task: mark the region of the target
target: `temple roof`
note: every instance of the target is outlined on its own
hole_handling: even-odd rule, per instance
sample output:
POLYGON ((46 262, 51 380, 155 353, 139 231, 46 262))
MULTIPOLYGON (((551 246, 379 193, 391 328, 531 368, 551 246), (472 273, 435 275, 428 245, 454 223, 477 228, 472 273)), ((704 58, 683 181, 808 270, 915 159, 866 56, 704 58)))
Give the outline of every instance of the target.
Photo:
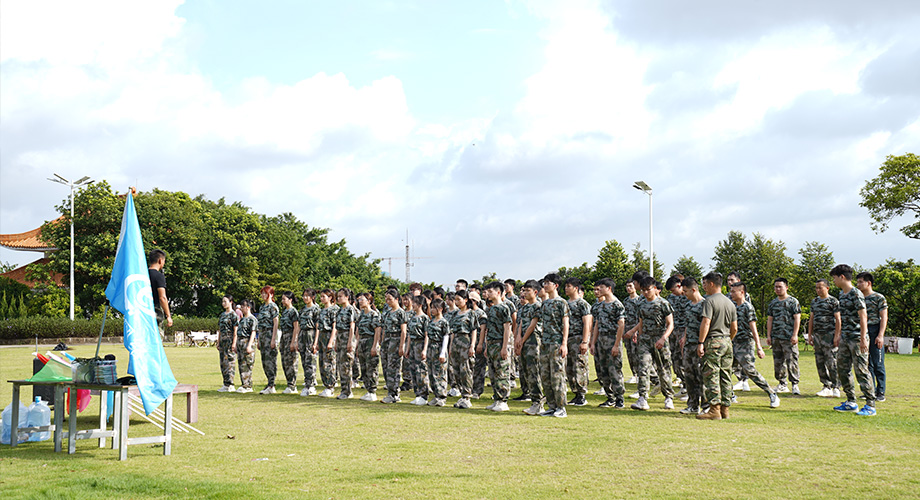
MULTIPOLYGON (((26 266, 33 264, 47 265, 51 260, 47 258, 42 258, 2 274, 0 276, 8 278, 23 284, 31 288, 35 287, 36 283, 26 279, 26 266)), ((60 287, 64 286, 62 274, 52 272, 51 277, 59 288, 60 287)))
MULTIPOLYGON (((46 242, 41 237, 41 227, 26 232, 13 234, 0 234, 0 245, 13 250, 45 252, 58 250, 57 248, 46 242)), ((51 222, 58 222, 63 220, 63 216, 61 216, 51 222)))

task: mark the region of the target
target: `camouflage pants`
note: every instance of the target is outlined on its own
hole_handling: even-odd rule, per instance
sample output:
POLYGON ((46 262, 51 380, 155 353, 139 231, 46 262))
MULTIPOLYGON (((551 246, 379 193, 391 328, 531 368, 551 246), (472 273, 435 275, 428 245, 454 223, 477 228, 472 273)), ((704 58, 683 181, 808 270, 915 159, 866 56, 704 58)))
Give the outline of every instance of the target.
POLYGON ((254 353, 247 353, 246 351, 249 339, 247 338, 237 339, 237 356, 240 374, 241 386, 247 388, 252 388, 252 368, 254 364, 254 353))
POLYGON ((449 338, 450 343, 448 346, 448 361, 447 374, 448 384, 451 389, 457 386, 456 382, 456 378, 455 367, 453 363, 451 358, 451 354, 453 350, 453 337, 449 338))
POLYGON ((789 339, 780 339, 772 338, 772 344, 775 378, 781 384, 785 384, 788 376, 789 382, 795 384, 799 384, 799 354, 798 345, 793 345, 789 339))
MULTIPOLYGON (((637 344, 630 339, 624 339, 625 350, 626 352, 629 368, 632 374, 637 376, 639 365, 637 357, 636 346, 637 344)), ((628 331, 630 329, 635 325, 625 327, 624 331, 628 331)))
POLYGON ((358 364, 361 368, 361 372, 363 385, 366 391, 370 393, 376 393, 378 377, 378 372, 379 356, 372 356, 371 353, 374 343, 374 336, 366 336, 359 339, 356 354, 358 364))
POLYGON ((277 370, 277 363, 278 349, 270 347, 272 334, 270 332, 260 332, 258 342, 261 355, 261 359, 263 370, 267 378, 267 387, 274 387, 277 370))
MULTIPOLYGON (((159 334, 162 342, 165 342, 165 314, 162 309, 158 306, 155 307, 156 320, 159 334)), ((158 303, 158 300, 154 301, 158 303)))
POLYGON ((707 337, 704 344, 704 354, 702 358, 702 373, 704 392, 704 401, 711 405, 721 404, 723 406, 730 406, 733 395, 731 373, 731 364, 733 356, 731 340, 727 337, 707 337))
POLYGON ((336 358, 336 372, 342 394, 351 394, 351 388, 353 380, 354 350, 354 346, 349 346, 349 330, 338 331, 336 335, 336 344, 335 348, 336 358), (348 351, 351 347, 351 352, 348 351))
POLYGON ((548 409, 564 408, 566 404, 565 360, 559 352, 560 344, 552 344, 541 344, 540 351, 541 379, 546 396, 546 400, 548 409))
POLYGON ((502 341, 488 341, 487 347, 493 393, 493 400, 507 402, 510 395, 510 376, 512 360, 512 356, 507 356, 507 349, 505 349, 506 358, 502 360, 502 341))
POLYGON ((868 366, 868 353, 861 353, 858 339, 847 339, 842 337, 840 343, 837 355, 837 371, 838 379, 849 402, 856 402, 855 391, 851 369, 855 372, 856 378, 868 405, 875 407, 876 394, 868 366))
POLYGON ((282 367, 287 383, 287 387, 292 388, 296 386, 297 372, 297 361, 298 351, 291 351, 291 343, 293 336, 293 332, 282 332, 280 339, 280 343, 278 346, 281 356, 282 367))
POLYGON ((684 385, 687 390, 688 400, 688 407, 700 408, 703 395, 703 383, 702 376, 701 359, 698 353, 698 342, 686 344, 683 351, 682 358, 684 380, 684 385))
POLYGON ((316 363, 315 356, 312 351, 314 339, 314 335, 313 331, 301 331, 298 338, 300 359, 304 374, 304 386, 307 388, 315 386, 316 363))
POLYGON ((329 349, 328 344, 332 335, 332 331, 320 331, 317 344, 319 357, 319 369, 324 387, 330 389, 334 388, 336 381, 336 354, 335 349, 329 349))
POLYGON ((837 361, 836 361, 838 349, 833 346, 833 332, 829 335, 814 334, 813 338, 815 354, 815 360, 819 379, 824 387, 829 388, 840 388, 837 375, 837 361))
POLYGON ((662 393, 666 397, 673 397, 674 392, 670 382, 671 358, 669 346, 666 341, 660 350, 656 348, 655 343, 660 337, 656 336, 642 335, 638 340, 636 347, 639 367, 638 374, 638 391, 641 396, 648 397, 650 372, 653 365, 659 376, 659 383, 662 393))
POLYGON ((450 354, 450 363, 455 375, 455 382, 457 387, 461 394, 461 397, 468 398, 472 395, 472 373, 470 363, 469 351, 471 340, 470 335, 456 335, 451 339, 450 354))
MULTIPOLYGON (((402 387, 411 387, 415 378, 414 371, 414 365, 407 360, 402 363, 402 387)), ((406 354, 407 353, 411 352, 411 344, 409 339, 407 338, 405 349, 406 354)))
POLYGON ((582 335, 570 336, 567 345, 568 353, 566 359, 566 377, 571 391, 576 395, 583 396, 587 393, 587 388, 589 380, 588 365, 588 354, 580 354, 580 344, 582 341, 582 335))
POLYGON ((516 379, 520 378, 520 367, 521 361, 520 356, 514 355, 512 347, 512 367, 510 375, 512 380, 516 380, 516 379))
POLYGON ((734 357, 732 363, 732 371, 735 377, 740 381, 747 380, 743 373, 736 357, 734 357))
POLYGON ((429 393, 427 364, 423 357, 423 352, 427 358, 427 353, 424 349, 425 339, 421 338, 419 339, 412 339, 410 342, 409 363, 413 365, 412 372, 413 376, 412 383, 416 397, 421 397, 427 400, 429 393))
POLYGON ((613 356, 612 349, 616 344, 616 335, 601 335, 596 342, 595 359, 597 367, 597 375, 601 385, 604 389, 608 399, 612 399, 616 397, 622 398, 624 394, 624 383, 622 369, 622 351, 618 356, 613 356))
POLYGON ((219 342, 218 348, 220 360, 220 367, 224 386, 233 385, 234 375, 234 365, 236 358, 236 354, 232 350, 232 339, 226 339, 219 342))
POLYGON ((544 397, 540 371, 540 344, 534 341, 526 342, 522 347, 521 362, 521 379, 524 392, 522 394, 529 395, 532 402, 544 402, 544 397))
POLYGON ((756 359, 756 345, 753 338, 745 340, 737 340, 733 341, 733 358, 739 365, 745 379, 749 379, 768 394, 773 394, 774 392, 765 379, 757 370, 755 365, 756 359))
POLYGON ((484 352, 475 354, 475 358, 472 361, 472 392, 476 395, 481 395, 484 391, 486 374, 488 367, 487 349, 484 349, 484 352))
POLYGON ((448 388, 447 381, 447 365, 446 361, 442 363, 439 359, 441 349, 441 345, 437 343, 431 342, 428 347, 427 356, 427 368, 429 385, 431 390, 434 394, 435 398, 444 399, 447 397, 448 388))
POLYGON ((384 376, 388 395, 395 397, 399 396, 400 375, 402 368, 402 358, 399 354, 400 340, 399 336, 392 336, 383 340, 382 349, 385 353, 386 362, 384 366, 384 376))
POLYGON ((671 363, 675 376, 679 379, 683 380, 684 378, 682 367, 682 351, 679 340, 684 334, 687 329, 683 327, 679 328, 675 327, 668 339, 671 357, 671 363))

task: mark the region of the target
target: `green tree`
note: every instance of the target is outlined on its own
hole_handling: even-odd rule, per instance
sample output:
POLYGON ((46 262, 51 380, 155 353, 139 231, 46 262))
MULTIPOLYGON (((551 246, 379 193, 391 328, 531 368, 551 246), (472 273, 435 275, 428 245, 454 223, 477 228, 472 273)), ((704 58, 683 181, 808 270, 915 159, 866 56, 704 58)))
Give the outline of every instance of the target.
POLYGON ((629 257, 622 244, 616 240, 608 240, 599 251, 597 259, 594 266, 591 278, 592 285, 602 278, 612 278, 615 282, 617 288, 614 292, 618 291, 625 295, 625 283, 630 280, 633 273, 633 267, 629 261, 629 257))
POLYGON ((833 284, 829 274, 835 264, 833 254, 824 244, 814 241, 806 242, 799 252, 799 261, 795 264, 790 281, 791 288, 790 293, 797 298, 804 309, 810 309, 811 300, 816 299, 815 284, 818 279, 826 279, 832 288, 833 284))
MULTIPOLYGON (((34 287, 31 292, 27 307, 29 316, 36 316, 69 318, 70 304, 69 291, 56 285, 47 266, 42 264, 29 264, 26 269, 26 279, 34 283, 34 287)), ((82 313, 81 306, 74 304, 75 317, 79 317, 82 313)))
POLYGON ((901 228, 901 232, 910 238, 920 239, 920 158, 915 154, 907 153, 901 156, 889 155, 881 166, 879 175, 868 181, 860 191, 862 199, 860 205, 868 210, 872 221, 870 225, 875 232, 884 232, 893 218, 912 213, 916 221, 901 228))
POLYGON ((0 274, 2 274, 10 271, 16 268, 16 266, 12 264, 10 264, 6 262, 0 261, 0 274))
POLYGON ((744 234, 738 231, 730 231, 725 239, 720 241, 716 246, 714 255, 712 259, 715 265, 714 270, 726 277, 730 272, 738 272, 744 281, 747 275, 751 275, 751 266, 750 257, 747 250, 749 243, 744 234))
POLYGON ((888 329, 891 335, 916 338, 920 335, 920 264, 916 264, 912 258, 905 262, 890 259, 884 264, 879 266, 873 270, 874 283, 873 289, 885 295, 889 306, 888 311, 889 320, 888 329))
POLYGON ((687 257, 686 255, 682 255, 675 264, 672 269, 671 275, 680 274, 686 277, 693 277, 698 280, 700 280, 704 274, 702 267, 693 257, 687 257))
MULTIPOLYGON (((632 272, 630 273, 630 277, 637 271, 649 272, 649 261, 648 252, 641 249, 640 243, 636 243, 632 250, 630 263, 632 272)), ((664 279, 664 266, 656 256, 654 260, 654 277, 660 281, 664 279)))
POLYGON ((748 246, 747 252, 750 264, 749 274, 742 278, 748 285, 748 290, 756 307, 763 318, 767 303, 774 297, 773 284, 775 279, 781 277, 790 278, 794 263, 793 259, 785 255, 786 245, 781 241, 774 241, 758 233, 754 233, 748 246))

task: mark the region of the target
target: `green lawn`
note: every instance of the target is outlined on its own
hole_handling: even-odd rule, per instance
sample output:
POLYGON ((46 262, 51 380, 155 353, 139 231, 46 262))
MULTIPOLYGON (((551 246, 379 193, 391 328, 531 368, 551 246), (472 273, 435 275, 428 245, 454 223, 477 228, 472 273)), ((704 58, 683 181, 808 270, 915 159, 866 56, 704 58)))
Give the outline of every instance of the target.
MULTIPOLYGON (((220 382, 216 349, 166 348, 177 380, 200 386, 199 427, 206 435, 175 433, 172 456, 164 457, 160 446, 144 445, 128 447, 128 461, 118 462, 115 450, 98 448, 95 440, 78 441, 76 455, 54 454, 51 441, 0 448, 0 490, 3 498, 356 498, 771 498, 918 498, 920 490, 920 356, 887 355, 888 396, 873 419, 831 411, 838 400, 810 396, 819 390, 812 352, 801 353, 804 397, 785 396, 779 409, 770 409, 763 391, 742 393, 729 421, 704 422, 662 409, 662 396, 651 399, 652 411, 596 409, 602 397, 589 396, 589 406, 569 409, 568 419, 528 417, 521 412, 529 403, 511 403, 512 411, 500 415, 484 410, 488 399, 477 401, 473 410, 411 406, 405 402, 395 405, 283 395, 264 396, 217 393, 220 382)), ((30 377, 32 348, 0 348, 0 401, 5 408, 12 394, 7 380, 30 377)), ((131 419, 132 436, 155 434, 157 430, 136 414, 131 419)), ((126 368, 127 354, 121 346, 104 346, 102 352, 118 355, 120 375, 126 368)), ((81 428, 89 428, 98 417, 96 401, 79 418, 81 428)), ((772 381, 772 362, 768 355, 757 367, 772 381)), ((95 345, 84 345, 71 352, 77 356, 91 356, 95 345)), ((184 415, 184 397, 176 402, 175 416, 184 415)), ((265 379, 258 365, 255 376, 258 391, 265 379)), ((25 390, 22 398, 27 404, 31 391, 25 390)))

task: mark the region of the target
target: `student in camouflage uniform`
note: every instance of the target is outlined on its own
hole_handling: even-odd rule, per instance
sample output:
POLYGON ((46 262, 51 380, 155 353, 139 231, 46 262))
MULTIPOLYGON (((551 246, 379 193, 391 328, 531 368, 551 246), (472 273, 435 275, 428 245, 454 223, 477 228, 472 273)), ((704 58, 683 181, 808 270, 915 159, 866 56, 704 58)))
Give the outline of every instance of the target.
POLYGON ((449 323, 451 334, 450 357, 456 378, 455 379, 461 398, 454 404, 455 408, 467 409, 471 407, 472 388, 473 384, 471 365, 471 360, 475 355, 475 347, 478 342, 479 325, 477 317, 468 306, 472 302, 468 297, 466 289, 456 292, 454 299, 457 309, 452 315, 449 323))
POLYGON ((837 349, 834 345, 834 337, 836 329, 840 320, 839 305, 838 299, 829 295, 829 284, 827 280, 821 279, 816 282, 816 298, 812 299, 808 326, 809 344, 814 345, 815 359, 818 375, 823 387, 816 395, 823 397, 839 397, 839 387, 836 362, 837 349))
POLYGON ((410 403, 416 405, 427 405, 429 392, 427 367, 425 361, 428 343, 427 330, 430 319, 427 314, 427 302, 424 296, 419 295, 412 298, 413 306, 413 314, 407 325, 407 334, 409 338, 409 349, 406 361, 413 365, 411 372, 413 376, 412 385, 416 398, 410 403))
POLYGON ((831 272, 834 283, 841 290, 839 298, 840 326, 835 335, 834 344, 839 348, 837 360, 838 378, 848 400, 833 409, 839 411, 856 411, 859 416, 872 416, 876 414, 875 403, 876 399, 874 387, 868 367, 868 356, 869 346, 865 297, 852 285, 853 269, 844 263, 834 267, 831 272), (866 400, 866 405, 860 410, 856 400, 851 369, 855 372, 861 391, 866 400))
MULTIPOLYGON (((643 299, 637 293, 637 287, 635 281, 628 281, 625 286, 628 296, 623 302, 625 311, 625 330, 629 331, 637 325, 639 320, 639 301, 643 299)), ((624 342, 626 349, 627 359, 632 376, 627 383, 637 383, 638 364, 638 360, 636 356, 636 342, 626 338, 624 342)))
POLYGON ((528 280, 522 288, 522 304, 519 312, 520 326, 520 334, 516 341, 515 349, 521 358, 521 376, 523 393, 532 404, 530 408, 523 410, 527 415, 537 415, 545 411, 543 406, 545 401, 540 373, 540 348, 542 333, 542 318, 541 305, 537 298, 537 291, 540 287, 536 281, 528 280))
POLYGON ((798 336, 801 317, 801 308, 797 299, 788 294, 788 281, 784 278, 777 278, 774 282, 774 290, 777 296, 767 305, 767 344, 772 346, 774 353, 774 367, 775 377, 779 383, 776 392, 781 393, 790 392, 786 382, 787 376, 792 385, 791 392, 796 395, 800 394, 798 385, 799 379, 799 363, 798 336))
MULTIPOLYGON (((447 373, 449 389, 448 396, 451 397, 456 397, 460 395, 460 392, 457 386, 455 368, 450 355, 453 351, 450 343, 448 346, 448 364, 447 373)), ((446 292, 444 301, 446 309, 444 312, 444 317, 448 324, 448 326, 457 310, 454 302, 455 298, 455 292, 446 292)))
POLYGON ((378 378, 378 371, 379 359, 377 346, 380 342, 380 314, 371 307, 371 297, 366 293, 362 293, 357 296, 357 302, 360 309, 360 314, 356 322, 356 327, 358 338, 358 342, 356 354, 358 364, 361 368, 362 380, 366 394, 359 399, 366 401, 377 401, 376 393, 378 378))
POLYGON ((237 393, 248 393, 252 392, 252 368, 254 364, 254 350, 253 345, 256 338, 256 328, 257 322, 256 317, 251 314, 252 303, 247 299, 244 299, 241 304, 241 309, 243 316, 238 322, 237 335, 237 342, 233 347, 234 351, 237 355, 241 380, 241 385, 237 389, 237 393))
POLYGON ((569 300, 567 304, 569 309, 570 333, 568 339, 566 363, 566 375, 570 390, 574 393, 574 398, 567 403, 576 406, 583 406, 587 403, 585 397, 589 381, 588 362, 588 352, 593 326, 593 319, 590 305, 583 299, 584 289, 581 280, 574 278, 568 278, 565 283, 565 292, 569 300))
POLYGON ((479 399, 484 391, 486 374, 488 367, 488 359, 483 340, 486 334, 486 312, 482 309, 481 296, 476 290, 469 291, 469 299, 468 304, 477 322, 478 334, 476 338, 480 340, 476 346, 475 358, 472 361, 472 371, 473 383, 472 390, 474 399, 479 399))
POLYGON ((888 306, 885 296, 873 290, 873 275, 868 272, 861 272, 856 276, 857 287, 864 297, 866 303, 867 325, 869 340, 869 361, 868 365, 876 392, 876 401, 885 401, 886 378, 884 360, 884 339, 887 328, 888 318, 888 306))
POLYGON ((275 394, 275 381, 277 369, 277 337, 279 321, 279 310, 273 299, 274 288, 270 286, 264 286, 261 291, 261 296, 263 303, 259 311, 257 322, 259 347, 263 369, 267 379, 267 386, 259 394, 275 394))
POLYGON ((595 325, 590 344, 590 351, 596 361, 598 378, 607 396, 607 400, 598 406, 603 407, 624 408, 624 387, 622 369, 622 358, 620 347, 623 337, 625 321, 625 310, 622 304, 612 293, 616 283, 610 278, 602 278, 597 284, 598 296, 599 300, 596 305, 595 325))
POLYGON ((721 293, 722 277, 719 273, 711 272, 704 277, 704 288, 708 295, 707 300, 703 303, 701 323, 697 351, 702 359, 702 372, 705 400, 709 405, 709 412, 697 415, 696 419, 707 420, 719 420, 729 418, 729 409, 733 393, 731 379, 732 346, 731 341, 736 334, 738 325, 736 309, 731 301, 721 293))
POLYGON ((547 401, 547 410, 539 416, 552 416, 560 418, 566 417, 565 362, 569 330, 569 320, 568 303, 558 295, 558 291, 560 280, 556 273, 550 273, 543 278, 543 289, 546 297, 541 306, 541 312, 543 323, 543 334, 541 340, 540 354, 541 366, 541 378, 547 401))
POLYGON ((632 406, 634 410, 648 410, 649 374, 650 367, 654 362, 659 376, 659 384, 665 399, 665 409, 673 409, 673 391, 670 378, 671 371, 669 342, 668 338, 673 330, 673 312, 669 303, 659 296, 656 282, 653 277, 647 276, 641 280, 641 288, 645 300, 640 302, 639 317, 639 324, 625 335, 631 337, 638 334, 637 347, 637 354, 639 361, 638 386, 639 398, 632 406))
POLYGON ((299 315, 297 310, 293 305, 295 298, 294 294, 289 291, 285 291, 282 295, 281 299, 283 310, 280 315, 279 322, 279 326, 281 331, 280 346, 282 365, 287 383, 287 388, 282 392, 285 394, 296 394, 297 362, 298 347, 295 336, 295 331, 299 331, 299 315))
MULTIPOLYGON (((733 388, 734 391, 750 391, 749 381, 746 379, 736 358, 732 361, 732 369, 734 376, 738 379, 738 383, 733 388)), ((726 275, 726 280, 729 290, 726 295, 731 301, 730 288, 733 284, 741 282, 741 278, 738 272, 733 271, 726 275)), ((745 294, 745 300, 750 303, 752 302, 749 294, 745 294)))
POLYGON ((448 347, 450 342, 450 327, 442 312, 445 308, 443 300, 435 298, 429 308, 431 314, 426 333, 428 341, 427 350, 425 354, 430 388, 435 395, 428 404, 432 406, 444 406, 448 391, 447 368, 448 347))
POLYGON ((357 340, 355 334, 355 324, 359 313, 357 309, 352 303, 352 292, 347 288, 341 288, 337 292, 336 296, 339 307, 335 319, 336 339, 335 343, 336 359, 336 369, 341 391, 337 399, 348 399, 352 397, 354 353, 357 340))
POLYGON ((385 354, 384 376, 388 395, 380 401, 385 404, 400 402, 399 392, 400 376, 402 362, 405 352, 407 333, 408 314, 399 306, 399 295, 397 290, 388 290, 385 295, 387 308, 381 315, 381 325, 383 336, 382 350, 385 354))
MULTIPOLYGON (((402 363, 402 381, 400 387, 400 391, 407 391, 412 390, 415 377, 414 372, 414 365, 408 359, 411 351, 410 340, 408 336, 404 347, 405 357, 402 363)), ((414 295, 411 293, 402 294, 401 301, 401 305, 406 314, 410 320, 415 314, 412 302, 414 295)))
POLYGON ((224 296, 221 303, 225 311, 220 314, 218 323, 219 329, 219 339, 217 345, 220 361, 220 365, 223 381, 223 385, 217 392, 231 392, 235 390, 233 383, 234 375, 234 364, 236 357, 234 347, 237 341, 238 319, 233 309, 232 299, 228 296, 224 296))
POLYGON ((682 381, 684 378, 682 371, 682 351, 679 340, 685 336, 686 326, 685 315, 689 302, 682 288, 681 281, 685 277, 679 273, 670 277, 666 282, 665 287, 670 293, 667 299, 672 308, 674 323, 674 331, 669 337, 669 347, 671 351, 671 358, 672 366, 675 376, 682 381))
POLYGON ((304 375, 304 388, 299 395, 304 396, 316 395, 315 383, 316 365, 315 356, 316 352, 314 348, 317 337, 317 325, 321 309, 314 302, 315 290, 308 288, 303 291, 302 299, 305 305, 299 312, 297 339, 304 375))
POLYGON ((737 282, 730 286, 731 298, 735 306, 737 319, 737 334, 732 338, 733 357, 738 363, 746 379, 750 380, 767 393, 770 399, 770 407, 774 408, 779 406, 780 402, 777 395, 764 378, 757 370, 755 364, 755 356, 763 359, 765 354, 760 342, 759 335, 757 331, 757 321, 754 309, 750 302, 745 301, 745 296, 747 292, 745 283, 737 282))
MULTIPOLYGON (((514 293, 516 284, 515 279, 506 279, 503 283, 503 297, 504 301, 510 304, 514 319, 512 326, 513 339, 520 335, 517 331, 519 323, 517 316, 522 305, 520 297, 514 293)), ((515 388, 515 381, 519 379, 523 382, 520 372, 521 359, 519 355, 514 354, 514 347, 512 342, 511 349, 512 362, 511 367, 511 388, 515 388)), ((520 398, 516 398, 513 400, 523 400, 524 392, 522 386, 522 394, 520 398)))
POLYGON ((320 294, 320 300, 322 305, 317 324, 318 332, 314 351, 319 353, 319 369, 324 390, 318 395, 329 398, 334 396, 333 392, 336 382, 336 359, 335 344, 336 338, 334 334, 339 307, 333 303, 335 295, 331 289, 324 289, 320 294))
POLYGON ((683 381, 686 389, 688 399, 686 408, 679 413, 696 415, 700 412, 703 394, 703 388, 701 359, 698 353, 700 327, 702 320, 702 311, 705 300, 699 291, 699 285, 693 277, 689 277, 682 280, 682 288, 689 302, 686 312, 686 328, 684 338, 680 339, 683 345, 682 360, 684 377, 683 381))
POLYGON ((511 354, 512 338, 511 327, 513 320, 511 306, 503 301, 503 288, 501 282, 493 281, 486 286, 484 291, 486 300, 491 304, 487 312, 485 339, 480 342, 487 354, 490 370, 493 392, 493 403, 486 408, 497 412, 508 411, 507 401, 510 395, 510 386, 511 354))

